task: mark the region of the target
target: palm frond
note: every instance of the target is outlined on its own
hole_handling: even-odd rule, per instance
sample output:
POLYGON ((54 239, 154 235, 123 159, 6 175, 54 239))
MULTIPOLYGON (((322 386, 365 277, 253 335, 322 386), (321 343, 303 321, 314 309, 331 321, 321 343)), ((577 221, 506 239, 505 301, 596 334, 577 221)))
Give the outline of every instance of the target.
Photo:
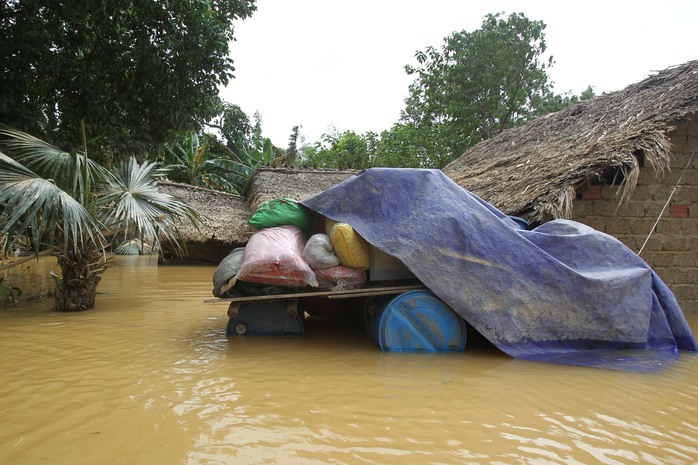
POLYGON ((227 179, 223 176, 214 173, 210 173, 205 175, 204 183, 210 187, 230 193, 239 193, 238 187, 232 182, 227 179))
POLYGON ((37 177, 33 172, 17 162, 13 159, 1 152, 0 153, 0 182, 3 184, 17 181, 22 179, 25 177, 37 177))
POLYGON ((251 167, 229 159, 223 159, 219 158, 205 161, 205 167, 206 177, 216 184, 217 184, 225 190, 232 193, 241 193, 249 179, 256 170, 251 167))
POLYGON ((106 175, 106 171, 102 166, 88 159, 88 182, 83 178, 85 158, 83 154, 71 154, 29 134, 16 130, 0 126, 0 147, 6 154, 32 171, 42 178, 51 179, 60 187, 75 197, 86 192, 86 185, 92 185, 96 182, 103 180, 106 175))
POLYGON ((106 213, 105 223, 109 225, 108 235, 118 231, 134 229, 157 242, 163 237, 179 247, 176 231, 176 220, 188 221, 197 226, 201 223, 199 214, 183 202, 167 194, 158 191, 156 183, 151 176, 157 164, 145 162, 139 165, 133 157, 121 165, 109 180, 100 196, 99 205, 105 207, 101 210, 106 213))
POLYGON ((14 158, 21 161, 32 158, 37 156, 41 157, 47 155, 57 156, 65 153, 64 151, 44 141, 24 132, 3 126, 0 126, 0 136, 4 136, 0 142, 0 146, 6 153, 12 153, 14 158))
POLYGON ((207 160, 205 163, 210 170, 210 167, 218 169, 225 172, 229 172, 249 177, 250 175, 254 173, 255 169, 251 167, 229 159, 216 158, 216 159, 207 160))
POLYGON ((58 231, 62 233, 65 250, 71 245, 76 250, 86 239, 97 244, 101 239, 100 229, 102 225, 74 198, 50 180, 44 179, 4 154, 0 152, 0 202, 3 206, 0 216, 0 235, 6 234, 10 237, 25 235, 31 236, 34 241, 35 252, 39 251, 41 239, 46 240, 49 245, 53 245, 56 241, 58 231))

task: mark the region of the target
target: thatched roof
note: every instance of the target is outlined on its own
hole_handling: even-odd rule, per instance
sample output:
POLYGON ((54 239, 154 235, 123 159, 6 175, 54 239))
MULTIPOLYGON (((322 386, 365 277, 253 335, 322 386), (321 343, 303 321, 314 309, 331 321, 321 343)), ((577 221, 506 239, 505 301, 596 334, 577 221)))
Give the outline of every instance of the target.
POLYGON ((313 170, 283 169, 275 168, 263 168, 256 171, 249 180, 244 194, 248 202, 250 211, 254 212, 262 202, 279 198, 288 198, 299 201, 304 200, 320 193, 340 183, 359 171, 313 170))
MULTIPOLYGON (((255 231, 249 224, 250 217, 262 201, 283 197, 301 201, 315 195, 341 182, 357 172, 350 171, 298 170, 264 168, 257 171, 251 178, 245 191, 245 197, 188 185, 169 182, 158 183, 159 190, 174 196, 184 201, 202 216, 203 225, 199 231, 192 224, 180 223, 180 237, 186 245, 186 260, 202 262, 218 263, 232 250, 236 247, 244 246, 255 231)), ((167 244, 163 244, 163 254, 167 261, 178 260, 174 251, 167 244)))
POLYGON ((523 126, 506 131, 473 147, 443 169, 444 173, 456 182, 506 213, 522 216, 531 221, 542 221, 548 218, 566 218, 570 216, 576 189, 587 181, 611 169, 620 169, 624 176, 621 199, 628 198, 636 184, 639 173, 639 164, 635 155, 642 153, 646 162, 660 171, 669 166, 670 144, 667 134, 672 128, 671 124, 698 111, 698 61, 691 62, 667 69, 622 90, 597 97, 535 120, 523 126))
POLYGON ((186 241, 197 242, 204 242, 208 240, 213 240, 230 244, 239 244, 247 241, 253 232, 248 223, 250 216, 246 201, 243 197, 194 186, 169 182, 162 182, 158 184, 159 190, 174 196, 184 201, 201 215, 204 224, 199 231, 192 224, 179 224, 181 238, 186 241))

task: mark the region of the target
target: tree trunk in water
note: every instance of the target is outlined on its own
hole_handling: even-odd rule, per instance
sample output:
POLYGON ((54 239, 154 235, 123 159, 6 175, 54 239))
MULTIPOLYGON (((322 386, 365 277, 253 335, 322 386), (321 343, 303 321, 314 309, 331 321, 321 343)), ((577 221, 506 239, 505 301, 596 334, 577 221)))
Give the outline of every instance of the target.
POLYGON ((59 251, 55 253, 62 272, 62 282, 57 288, 55 298, 55 310, 60 311, 83 311, 94 307, 97 287, 104 272, 112 263, 104 254, 103 250, 95 246, 87 246, 83 245, 83 250, 59 251))

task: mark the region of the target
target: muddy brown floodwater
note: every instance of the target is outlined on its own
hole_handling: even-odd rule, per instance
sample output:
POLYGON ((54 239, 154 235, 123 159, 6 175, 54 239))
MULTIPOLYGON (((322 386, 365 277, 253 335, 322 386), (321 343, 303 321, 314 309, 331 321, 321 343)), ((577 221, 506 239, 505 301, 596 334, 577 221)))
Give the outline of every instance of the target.
MULTIPOLYGON (((512 359, 486 344, 473 344, 459 354, 381 353, 357 321, 337 318, 309 319, 302 337, 226 337, 226 305, 202 303, 211 297, 213 267, 157 266, 153 258, 119 257, 117 265, 105 274, 95 310, 67 315, 50 311, 51 301, 26 303, 0 310, 0 465, 149 464, 609 464, 698 464, 698 355, 685 354, 656 373, 636 373, 527 362, 512 359)), ((694 333, 698 330, 698 315, 688 314, 694 333)))

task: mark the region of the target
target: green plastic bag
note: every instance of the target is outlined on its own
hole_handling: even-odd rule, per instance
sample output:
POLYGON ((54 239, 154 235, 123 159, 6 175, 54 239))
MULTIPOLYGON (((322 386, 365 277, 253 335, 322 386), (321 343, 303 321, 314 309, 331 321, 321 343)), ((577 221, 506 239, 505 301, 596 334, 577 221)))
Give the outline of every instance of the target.
POLYGON ((288 225, 295 226, 305 231, 309 230, 312 224, 313 219, 313 215, 311 211, 293 199, 283 198, 279 198, 263 202, 257 209, 250 219, 249 224, 255 229, 260 230, 265 228, 288 225))

